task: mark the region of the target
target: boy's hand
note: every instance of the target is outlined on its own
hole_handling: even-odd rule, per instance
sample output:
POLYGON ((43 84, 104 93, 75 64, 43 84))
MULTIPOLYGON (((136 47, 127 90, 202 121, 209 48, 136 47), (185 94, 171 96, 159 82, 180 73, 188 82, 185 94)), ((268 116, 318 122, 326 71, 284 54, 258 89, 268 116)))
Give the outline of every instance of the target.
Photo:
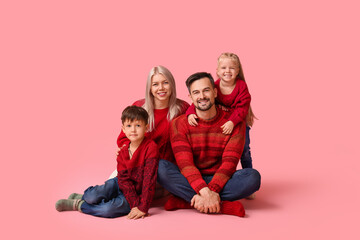
POLYGON ((189 115, 188 116, 188 123, 192 126, 197 126, 198 124, 196 120, 198 118, 196 114, 191 114, 189 115))
POLYGON ((228 121, 223 125, 221 127, 223 131, 223 133, 227 135, 232 133, 234 127, 234 123, 232 121, 228 121))
POLYGON ((134 219, 144 218, 147 214, 141 211, 136 207, 132 208, 130 212, 127 216, 128 219, 132 219, 136 220, 134 219))

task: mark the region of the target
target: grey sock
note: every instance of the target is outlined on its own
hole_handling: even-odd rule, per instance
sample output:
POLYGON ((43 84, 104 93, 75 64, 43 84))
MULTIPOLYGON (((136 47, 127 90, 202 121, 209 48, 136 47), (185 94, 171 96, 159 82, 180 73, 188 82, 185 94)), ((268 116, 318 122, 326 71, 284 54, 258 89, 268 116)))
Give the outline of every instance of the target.
POLYGON ((60 212, 63 211, 74 211, 78 210, 79 202, 82 200, 78 199, 61 199, 57 201, 55 206, 56 210, 60 212))
POLYGON ((83 195, 84 194, 73 193, 69 195, 68 199, 81 199, 83 195))

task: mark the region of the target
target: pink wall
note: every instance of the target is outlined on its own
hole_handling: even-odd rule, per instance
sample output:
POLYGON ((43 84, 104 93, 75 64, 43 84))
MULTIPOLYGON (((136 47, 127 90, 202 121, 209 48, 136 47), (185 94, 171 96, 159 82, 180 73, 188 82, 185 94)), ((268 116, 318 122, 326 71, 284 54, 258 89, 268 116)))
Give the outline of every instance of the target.
POLYGON ((358 239, 357 220, 359 209, 359 118, 359 5, 357 1, 230 1, 225 0, 214 3, 207 1, 143 1, 35 1, 7 1, 0 3, 1 150, 2 184, 2 235, 7 239, 74 239, 79 237, 89 239, 124 237, 128 239, 164 239, 170 236, 174 239, 231 239, 235 238, 260 239, 358 239), (249 88, 253 98, 252 106, 259 119, 251 132, 254 165, 262 174, 262 187, 255 201, 242 200, 248 215, 242 219, 229 216, 208 216, 189 210, 166 212, 160 208, 149 210, 154 216, 134 222, 122 218, 110 220, 97 218, 77 213, 57 213, 54 207, 56 200, 90 185, 101 184, 115 168, 115 141, 120 129, 120 115, 123 108, 144 95, 146 77, 151 67, 161 64, 169 68, 176 78, 179 97, 188 100, 184 80, 195 71, 208 71, 215 74, 217 56, 224 51, 235 52, 240 56, 249 88))

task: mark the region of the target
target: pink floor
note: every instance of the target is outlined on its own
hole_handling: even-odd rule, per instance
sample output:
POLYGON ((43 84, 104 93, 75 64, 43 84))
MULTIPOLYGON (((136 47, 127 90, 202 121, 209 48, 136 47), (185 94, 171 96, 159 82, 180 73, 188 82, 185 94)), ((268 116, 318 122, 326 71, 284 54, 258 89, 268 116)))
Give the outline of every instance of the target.
POLYGON ((180 4, 158 0, 144 2, 48 1, 10 1, 0 4, 1 34, 0 54, 1 150, 1 239, 239 239, 360 239, 358 223, 359 211, 360 156, 359 149, 359 55, 359 4, 355 1, 303 1, 296 3, 284 0, 247 2, 226 0, 213 3, 206 1, 184 1, 180 4), (184 82, 189 75, 197 71, 207 71, 215 75, 216 57, 223 51, 236 52, 240 57, 252 98, 252 106, 258 118, 251 132, 251 145, 255 168, 262 174, 262 185, 255 200, 242 200, 246 210, 246 218, 201 214, 193 210, 164 211, 161 207, 151 208, 150 217, 132 222, 124 218, 102 219, 75 212, 58 213, 54 207, 56 200, 67 197, 71 192, 80 192, 90 185, 101 184, 115 168, 115 141, 120 129, 120 117, 122 109, 144 95, 146 78, 150 68, 161 63, 173 72, 177 85, 178 97, 189 101, 184 82))

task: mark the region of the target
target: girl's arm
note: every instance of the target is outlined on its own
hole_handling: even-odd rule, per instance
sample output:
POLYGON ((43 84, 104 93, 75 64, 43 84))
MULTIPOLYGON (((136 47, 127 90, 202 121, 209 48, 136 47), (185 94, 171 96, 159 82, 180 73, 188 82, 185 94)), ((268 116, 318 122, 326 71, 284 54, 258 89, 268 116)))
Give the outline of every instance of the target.
POLYGON ((240 122, 245 120, 248 113, 251 100, 251 96, 249 92, 246 84, 244 80, 239 80, 239 89, 238 94, 235 98, 234 103, 231 107, 232 107, 233 111, 228 120, 232 121, 233 122, 235 126, 240 122))

